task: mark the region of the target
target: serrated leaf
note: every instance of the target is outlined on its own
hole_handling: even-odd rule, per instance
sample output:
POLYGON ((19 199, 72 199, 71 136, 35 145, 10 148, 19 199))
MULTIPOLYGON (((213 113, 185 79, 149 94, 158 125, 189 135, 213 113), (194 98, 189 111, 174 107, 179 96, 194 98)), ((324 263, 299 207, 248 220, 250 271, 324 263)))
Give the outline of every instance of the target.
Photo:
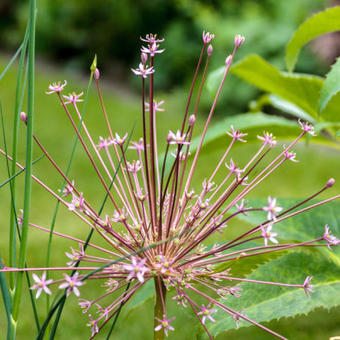
POLYGON ((316 14, 304 21, 304 22, 293 35, 286 48, 286 64, 289 71, 293 70, 297 60, 300 50, 306 43, 320 35, 334 31, 340 30, 340 7, 334 7, 326 10, 322 12, 316 14))
MULTIPOLYGON (((313 288, 314 292, 309 300, 303 289, 299 288, 285 287, 245 282, 239 285, 242 290, 242 296, 238 298, 232 298, 229 300, 220 300, 224 304, 235 311, 239 311, 243 309, 242 313, 246 314, 249 318, 258 322, 263 322, 284 317, 289 317, 301 314, 306 314, 318 307, 330 308, 340 304, 340 267, 336 266, 326 258, 310 253, 290 253, 276 260, 267 263, 261 266, 248 276, 248 279, 255 280, 262 280, 274 282, 287 283, 302 284, 308 275, 313 275, 313 288)), ((221 333, 230 329, 235 329, 235 324, 234 319, 221 311, 217 311, 215 323, 209 323, 208 328, 212 335, 216 336, 221 333)), ((249 323, 243 321, 239 323, 239 327, 249 326, 249 323)))
POLYGON ((141 306, 149 300, 152 299, 155 293, 154 288, 154 284, 153 280, 150 280, 147 282, 139 289, 137 291, 134 295, 131 300, 126 306, 124 310, 126 316, 130 313, 137 308, 141 306))
MULTIPOLYGON (((321 92, 319 100, 319 112, 321 115, 321 113, 326 107, 328 103, 334 95, 336 95, 340 90, 340 59, 339 57, 334 65, 333 63, 331 70, 326 76, 326 78, 323 86, 321 92)), ((339 20, 340 22, 340 17, 339 20)))

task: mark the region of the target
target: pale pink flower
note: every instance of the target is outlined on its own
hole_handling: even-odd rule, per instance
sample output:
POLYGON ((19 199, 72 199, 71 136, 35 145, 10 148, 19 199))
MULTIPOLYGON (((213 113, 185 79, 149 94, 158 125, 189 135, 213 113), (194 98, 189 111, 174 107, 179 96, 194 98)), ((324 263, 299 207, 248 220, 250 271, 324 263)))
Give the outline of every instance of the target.
POLYGON ((210 315, 213 313, 217 312, 217 309, 210 309, 209 306, 207 307, 206 308, 204 304, 202 304, 201 309, 201 311, 196 314, 201 315, 202 315, 202 323, 204 324, 206 320, 207 319, 208 319, 213 322, 217 321, 210 315))
POLYGON ((257 136, 257 138, 263 141, 263 145, 269 145, 270 147, 274 147, 277 143, 274 136, 271 134, 273 133, 263 132, 263 136, 257 136))
POLYGON ((315 133, 313 125, 311 125, 311 124, 307 122, 303 122, 300 120, 298 120, 299 123, 303 131, 313 136, 316 136, 316 133, 315 133))
POLYGON ((208 32, 203 31, 202 35, 203 41, 206 44, 210 43, 213 39, 214 39, 215 35, 208 32))
POLYGON ((65 86, 67 85, 67 82, 66 79, 62 85, 60 81, 56 83, 56 82, 49 85, 49 90, 51 90, 45 93, 48 94, 59 93, 63 91, 65 86))
POLYGON ((304 282, 303 287, 308 298, 310 298, 310 294, 308 293, 313 293, 314 291, 312 290, 313 286, 311 284, 312 276, 307 276, 304 282))
POLYGON ((281 207, 277 206, 276 202, 276 198, 274 198, 272 199, 269 195, 268 200, 268 206, 263 207, 262 210, 267 212, 267 219, 270 220, 275 220, 276 218, 276 214, 282 211, 284 209, 281 207))
POLYGON ((328 248, 331 250, 331 246, 336 246, 340 244, 340 240, 336 237, 333 235, 331 235, 330 230, 328 226, 329 225, 325 225, 325 231, 323 235, 323 238, 327 243, 328 248))
MULTIPOLYGON (((157 103, 155 100, 153 103, 153 112, 157 112, 156 111, 160 112, 164 112, 165 110, 166 109, 160 107, 164 104, 164 100, 161 101, 157 103)), ((147 102, 145 102, 146 109, 144 110, 147 112, 149 112, 150 108, 150 104, 147 102)))
POLYGON ((169 144, 177 144, 188 145, 191 143, 187 141, 186 140, 186 134, 181 134, 180 130, 177 130, 176 134, 171 131, 169 131, 168 138, 169 144))
POLYGON ((156 42, 153 43, 148 45, 148 47, 142 46, 141 51, 143 53, 150 54, 151 58, 152 57, 156 54, 159 54, 165 51, 165 49, 158 50, 159 46, 156 42))
POLYGON ((43 273, 40 279, 35 273, 32 276, 35 283, 34 285, 29 288, 33 290, 37 289, 36 295, 36 299, 38 299, 40 296, 42 291, 44 291, 46 294, 51 295, 51 292, 48 286, 50 284, 54 281, 51 279, 46 280, 46 272, 43 272, 43 273))
POLYGON ((112 143, 117 145, 122 146, 125 142, 128 136, 128 133, 127 133, 122 137, 119 136, 118 133, 115 133, 115 137, 112 141, 112 143))
POLYGON ((131 264, 127 264, 123 266, 124 269, 129 272, 129 275, 127 276, 127 280, 131 280, 133 278, 137 278, 142 284, 144 281, 144 277, 145 273, 149 271, 149 268, 145 266, 146 260, 147 259, 139 259, 135 257, 134 256, 131 260, 131 264))
POLYGON ((241 142, 245 142, 247 141, 243 139, 241 139, 249 134, 246 133, 241 133, 239 129, 235 130, 232 124, 230 127, 231 132, 228 132, 227 130, 227 134, 234 139, 239 141, 241 142))
POLYGON ((270 231, 272 230, 272 225, 270 224, 267 226, 261 226, 262 234, 263 239, 264 237, 264 243, 266 247, 268 244, 268 240, 272 242, 273 243, 277 244, 279 242, 274 238, 279 234, 275 232, 270 231))
POLYGON ((83 95, 83 92, 81 92, 81 93, 77 95, 78 94, 73 93, 68 95, 69 96, 63 95, 63 97, 67 100, 63 103, 66 105, 71 103, 74 104, 80 102, 84 101, 83 100, 79 98, 83 95))
POLYGON ((162 320, 158 318, 155 318, 156 320, 160 322, 160 324, 159 325, 155 327, 155 331, 160 331, 163 327, 165 335, 168 336, 168 330, 174 331, 174 327, 171 326, 170 323, 171 322, 175 319, 175 317, 169 318, 171 319, 166 319, 165 315, 162 320))
POLYGON ((131 68, 132 72, 136 75, 140 75, 144 78, 147 78, 147 76, 154 73, 154 69, 155 68, 151 67, 150 68, 142 63, 140 63, 138 68, 136 69, 131 68))
POLYGON ((78 287, 84 284, 85 283, 78 279, 79 275, 76 271, 72 277, 66 274, 64 274, 65 280, 65 282, 60 285, 59 284, 59 289, 67 289, 66 294, 68 297, 72 291, 76 296, 78 296, 79 298, 80 294, 78 287))

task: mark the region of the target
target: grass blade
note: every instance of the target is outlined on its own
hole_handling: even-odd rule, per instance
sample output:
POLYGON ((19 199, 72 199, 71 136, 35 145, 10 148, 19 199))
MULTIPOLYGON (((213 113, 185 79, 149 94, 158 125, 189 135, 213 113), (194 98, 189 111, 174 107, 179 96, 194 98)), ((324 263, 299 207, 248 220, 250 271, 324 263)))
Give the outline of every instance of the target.
MULTIPOLYGON (((0 283, 1 291, 4 303, 5 310, 8 323, 8 328, 10 327, 10 323, 11 311, 12 308, 11 303, 11 299, 5 276, 3 272, 0 272, 0 283)), ((2 269, 4 267, 2 263, 1 254, 0 256, 0 269, 2 269)))
MULTIPOLYGON (((34 106, 34 88, 35 38, 36 10, 36 0, 30 0, 29 31, 28 63, 28 89, 27 132, 26 155, 25 189, 24 196, 24 211, 22 227, 22 233, 19 256, 18 267, 23 268, 25 264, 28 236, 28 227, 31 202, 32 163, 33 149, 33 128, 34 106)), ((16 329, 18 319, 22 288, 22 282, 23 274, 19 272, 16 277, 11 320, 11 326, 9 336, 10 340, 15 339, 16 329)))

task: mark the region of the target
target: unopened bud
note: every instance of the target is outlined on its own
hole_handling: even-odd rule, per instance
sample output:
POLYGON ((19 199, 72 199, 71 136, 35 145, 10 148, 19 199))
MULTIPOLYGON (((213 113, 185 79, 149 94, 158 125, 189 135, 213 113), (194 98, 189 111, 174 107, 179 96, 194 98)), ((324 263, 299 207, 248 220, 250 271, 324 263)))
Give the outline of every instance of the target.
POLYGON ((27 114, 25 112, 21 112, 20 114, 20 118, 26 125, 27 121, 27 114))
POLYGON ((235 36, 234 41, 235 46, 237 47, 241 46, 244 42, 245 41, 245 37, 238 34, 238 35, 235 36))
POLYGON ((188 122, 191 127, 195 122, 196 118, 194 114, 190 115, 188 122))
POLYGON ((146 64, 148 57, 148 55, 147 54, 143 52, 142 54, 141 52, 141 62, 144 64, 146 64))
POLYGON ((90 71, 93 72, 94 72, 97 67, 97 55, 95 54, 93 61, 90 67, 90 71))
POLYGON ((167 137, 167 141, 168 143, 172 142, 173 138, 173 135, 170 130, 167 137))
POLYGON ((231 63, 232 61, 232 55, 230 55, 226 58, 225 63, 228 67, 231 63))
POLYGON ((335 179, 334 178, 330 178, 327 183, 326 186, 327 188, 328 186, 328 188, 333 186, 335 182, 335 179))
POLYGON ((213 52, 213 48, 211 44, 208 46, 207 53, 210 57, 211 56, 213 52))
POLYGON ((94 77, 97 81, 100 77, 100 73, 98 68, 96 68, 94 72, 94 77))

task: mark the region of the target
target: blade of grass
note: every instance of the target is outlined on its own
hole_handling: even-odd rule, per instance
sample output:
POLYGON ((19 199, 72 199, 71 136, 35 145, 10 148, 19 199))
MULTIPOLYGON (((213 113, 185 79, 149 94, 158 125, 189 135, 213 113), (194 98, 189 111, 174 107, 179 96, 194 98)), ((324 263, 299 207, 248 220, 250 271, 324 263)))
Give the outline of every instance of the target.
MULTIPOLYGON (((13 189, 12 184, 10 181, 18 174, 24 171, 26 169, 21 169, 14 177, 12 176, 6 181, 4 182, 10 182, 10 186, 11 190, 10 189, 11 197, 11 207, 13 210, 14 215, 15 219, 13 222, 13 227, 15 231, 15 236, 17 231, 19 239, 19 242, 21 242, 21 237, 18 222, 17 214, 13 195, 13 189)), ((29 290, 30 298, 32 306, 35 321, 37 328, 38 332, 40 328, 37 310, 34 298, 33 299, 33 294, 31 290, 29 290)), ((0 103, 0 112, 2 129, 3 137, 4 149, 6 154, 8 154, 7 147, 5 128, 4 119, 1 102, 0 103)), ((29 276, 27 272, 25 274, 28 286, 30 288, 31 284, 29 276)), ((10 168, 7 156, 6 161, 8 176, 10 176, 10 168)), ((36 159, 33 163, 32 161, 32 165, 37 161, 41 159, 44 155, 36 159)), ((25 260, 25 267, 27 267, 27 264, 25 260)), ((3 275, 4 279, 6 278, 3 275)), ((16 241, 15 239, 14 242, 16 241)))
MULTIPOLYGON (((0 189, 11 181, 16 177, 25 171, 25 168, 23 168, 3 182, 0 185, 0 189)), ((41 155, 41 156, 35 159, 32 163, 32 165, 33 165, 39 161, 43 158, 45 157, 45 155, 41 155)))
MULTIPOLYGON (((10 323, 11 311, 12 308, 11 303, 11 298, 7 284, 5 276, 3 272, 1 272, 0 275, 0 283, 1 291, 4 303, 8 325, 8 329, 10 327, 10 323)), ((1 253, 0 256, 0 267, 1 269, 4 268, 3 263, 2 265, 1 253)))
MULTIPOLYGON (((28 62, 28 89, 27 132, 26 155, 25 189, 24 196, 24 211, 22 227, 22 233, 19 256, 18 267, 23 268, 25 264, 28 236, 28 226, 30 213, 31 199, 32 166, 33 146, 33 126, 34 104, 34 89, 35 37, 36 13, 36 0, 30 0, 29 31, 28 62)), ((11 321, 11 326, 9 334, 9 340, 13 340, 15 339, 22 289, 22 274, 19 272, 16 276, 12 310, 11 321)))
MULTIPOLYGON (((111 336, 116 324, 120 314, 123 306, 124 306, 125 302, 124 300, 123 300, 120 305, 118 311, 116 315, 109 331, 107 335, 106 340, 109 340, 111 336)), ((126 296, 126 292, 127 292, 130 286, 131 282, 132 281, 130 281, 127 286, 123 298, 126 296)))
POLYGON ((17 50, 3 71, 0 76, 0 82, 2 79, 10 68, 22 49, 23 45, 23 43, 22 43, 17 50))
MULTIPOLYGON (((24 83, 22 86, 22 75, 24 67, 25 57, 27 49, 28 39, 28 24, 27 26, 25 36, 22 45, 21 55, 20 57, 18 69, 15 102, 14 115, 13 126, 12 157, 13 161, 12 164, 11 175, 14 175, 16 171, 17 149, 18 139, 18 133, 20 117, 20 113, 23 101, 25 91, 26 83, 28 72, 28 68, 27 66, 24 78, 24 83)), ((9 253, 9 260, 10 266, 16 266, 16 233, 17 225, 16 202, 16 183, 15 176, 10 185, 11 197, 10 226, 9 253)), ((10 286, 12 290, 14 287, 15 274, 10 276, 10 286)), ((8 158, 7 161, 8 164, 8 158)))

